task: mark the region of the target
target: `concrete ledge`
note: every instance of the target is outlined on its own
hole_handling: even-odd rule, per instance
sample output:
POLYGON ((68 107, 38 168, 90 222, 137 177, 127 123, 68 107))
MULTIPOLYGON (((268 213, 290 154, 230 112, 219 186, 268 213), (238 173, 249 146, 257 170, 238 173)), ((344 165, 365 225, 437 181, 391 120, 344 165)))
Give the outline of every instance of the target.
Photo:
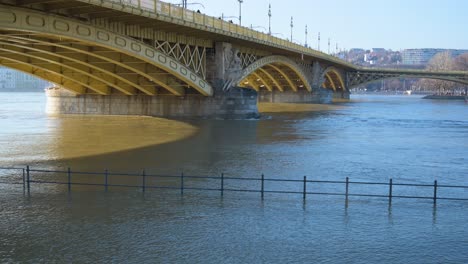
POLYGON ((100 95, 74 95, 61 89, 57 89, 47 92, 47 113, 52 114, 76 114, 99 115, 137 115, 152 116, 172 118, 221 118, 225 119, 258 118, 257 97, 257 93, 251 90, 234 88, 229 92, 217 95, 213 97, 207 97, 200 95, 187 95, 183 97, 169 96, 155 96, 139 95, 135 96, 117 95, 104 96, 100 95))
POLYGON ((332 92, 322 89, 317 92, 317 91, 310 92, 306 90, 301 90, 296 92, 292 91, 286 91, 282 92, 276 90, 271 92, 269 91, 260 91, 258 95, 259 102, 266 103, 292 103, 301 104, 299 103, 307 104, 307 103, 311 104, 315 104, 332 103, 332 92))

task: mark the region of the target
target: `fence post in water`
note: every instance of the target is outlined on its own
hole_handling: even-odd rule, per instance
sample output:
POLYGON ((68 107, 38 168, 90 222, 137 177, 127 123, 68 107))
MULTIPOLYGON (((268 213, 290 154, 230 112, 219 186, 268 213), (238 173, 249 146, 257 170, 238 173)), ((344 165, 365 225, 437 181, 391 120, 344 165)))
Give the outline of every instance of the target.
POLYGON ((23 167, 22 172, 22 178, 23 188, 23 192, 25 191, 26 187, 25 171, 25 170, 23 167))
POLYGON ((307 190, 306 188, 307 178, 305 175, 303 178, 303 200, 305 203, 306 199, 307 190))
POLYGON ((224 193, 224 173, 222 173, 221 176, 221 197, 223 197, 224 193))
POLYGON ((69 166, 67 171, 68 181, 68 190, 70 193, 71 189, 71 170, 69 166))
POLYGON ((26 169, 27 177, 27 191, 29 195, 30 192, 30 168, 28 164, 26 169))
POLYGON ((393 182, 392 177, 389 182, 389 201, 390 205, 392 203, 393 189, 393 182))
POLYGON ((262 174, 261 177, 261 197, 263 200, 264 196, 264 174, 262 174))
POLYGON ((142 192, 145 192, 145 188, 146 176, 145 170, 143 170, 142 175, 142 192))
POLYGON ((107 193, 108 189, 108 169, 106 169, 105 172, 105 190, 107 193))
POLYGON ((346 201, 348 201, 349 189, 349 177, 346 177, 345 193, 345 197, 346 201))
POLYGON ((181 175, 180 184, 180 190, 182 196, 184 193, 184 174, 182 171, 181 175))
POLYGON ((435 180, 434 183, 434 190, 433 201, 434 205, 436 204, 437 200, 437 180, 435 180))

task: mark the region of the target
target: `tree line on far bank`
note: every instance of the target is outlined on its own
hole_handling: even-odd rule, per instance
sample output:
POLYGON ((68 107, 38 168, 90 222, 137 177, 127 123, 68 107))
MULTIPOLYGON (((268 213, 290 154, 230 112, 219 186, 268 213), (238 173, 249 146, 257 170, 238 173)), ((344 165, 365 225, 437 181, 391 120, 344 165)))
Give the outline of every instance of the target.
MULTIPOLYGON (((454 58, 449 51, 436 54, 429 62, 426 69, 432 71, 468 71, 468 53, 462 54, 454 58)), ((418 83, 418 85, 428 91, 432 91, 441 94, 447 94, 466 93, 466 86, 461 84, 447 81, 436 80, 430 79, 421 79, 418 83)))

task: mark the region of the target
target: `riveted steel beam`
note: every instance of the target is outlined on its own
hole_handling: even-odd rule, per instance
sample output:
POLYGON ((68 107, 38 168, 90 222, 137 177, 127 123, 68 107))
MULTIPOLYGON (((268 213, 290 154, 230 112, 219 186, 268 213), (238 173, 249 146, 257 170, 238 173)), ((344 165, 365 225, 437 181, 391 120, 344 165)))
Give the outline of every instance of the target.
POLYGON ((293 81, 292 81, 287 73, 278 67, 273 64, 270 64, 267 66, 272 68, 284 77, 287 82, 292 90, 296 92, 297 92, 297 87, 295 86, 293 81))
POLYGON ((86 80, 86 83, 90 85, 92 89, 101 94, 107 95, 110 94, 107 87, 112 87, 127 95, 131 95, 135 94, 134 89, 125 85, 112 82, 115 80, 106 80, 105 76, 101 76, 96 72, 88 68, 78 67, 78 65, 69 65, 61 61, 57 61, 53 58, 49 56, 49 57, 43 54, 39 56, 35 55, 29 54, 27 50, 20 51, 9 48, 5 48, 6 45, 0 44, 0 56, 13 59, 36 66, 40 66, 43 68, 69 75, 81 79, 86 80))
POLYGON ((82 94, 87 93, 87 89, 95 92, 98 94, 105 95, 109 93, 104 92, 96 91, 95 87, 90 86, 88 83, 85 83, 78 79, 73 76, 63 73, 59 72, 36 65, 32 65, 26 62, 0 56, 0 64, 10 68, 30 74, 51 82, 68 87, 68 90, 76 94, 82 94))
POLYGON ((3 16, 0 20, 0 30, 14 32, 21 31, 34 34, 39 34, 50 39, 62 39, 66 41, 80 42, 88 46, 97 46, 118 52, 142 61, 170 73, 177 79, 193 88, 203 95, 210 96, 213 94, 213 89, 205 80, 183 64, 172 58, 156 50, 152 47, 140 41, 133 38, 115 33, 103 28, 98 27, 62 16, 57 16, 38 11, 27 9, 22 9, 17 7, 0 5, 0 12, 3 16))
MULTIPOLYGON (((312 84, 308 81, 307 74, 301 66, 294 61, 288 58, 283 56, 279 56, 275 55, 276 56, 272 56, 264 57, 260 59, 243 69, 240 75, 239 81, 245 78, 245 77, 267 65, 271 65, 278 64, 284 67, 286 67, 297 75, 298 79, 300 79, 306 89, 310 92, 312 91, 312 84)), ((288 80, 292 82, 292 90, 297 91, 297 87, 293 83, 291 79, 288 80)), ((286 75, 288 75, 283 70, 279 69, 286 75)), ((286 77, 286 81, 288 81, 286 77)), ((274 79, 276 78, 271 77, 274 79)), ((278 83, 278 81, 275 82, 278 83)))
MULTIPOLYGON (((142 61, 138 61, 138 63, 124 63, 128 59, 132 59, 131 57, 114 51, 107 50, 94 51, 92 46, 90 50, 89 47, 82 45, 77 45, 81 43, 58 43, 51 41, 47 41, 22 37, 17 37, 7 36, 4 38, 11 38, 23 41, 31 41, 31 44, 35 46, 53 46, 62 49, 62 55, 76 59, 87 59, 94 62, 91 63, 102 68, 103 66, 97 64, 105 63, 123 68, 135 73, 160 86, 177 96, 183 96, 185 93, 184 87, 177 83, 176 79, 169 73, 163 71, 142 61), (160 74, 168 75, 161 78, 160 74)), ((145 88, 148 94, 153 93, 153 89, 145 88)))
POLYGON ((252 76, 257 79, 261 79, 260 80, 264 86, 265 86, 267 90, 271 92, 272 90, 273 92, 273 87, 265 80, 259 75, 258 74, 254 72, 253 74, 252 72, 252 76))
POLYGON ((279 83, 277 79, 265 69, 263 68, 258 68, 257 70, 263 74, 263 75, 267 76, 268 79, 272 81, 275 86, 276 86, 279 91, 283 92, 284 90, 283 86, 279 83))
POLYGON ((13 44, 8 43, 3 41, 0 41, 1 46, 7 46, 12 45, 12 48, 17 48, 22 49, 28 51, 26 53, 38 58, 44 58, 50 60, 60 61, 64 65, 70 66, 71 69, 75 68, 82 70, 87 71, 95 77, 99 76, 103 79, 107 81, 116 85, 115 89, 119 90, 125 94, 132 95, 131 91, 123 90, 124 87, 132 86, 137 89, 145 93, 150 95, 154 95, 155 93, 154 87, 150 88, 141 86, 136 82, 132 82, 127 79, 122 77, 114 72, 112 72, 113 69, 109 69, 107 70, 87 62, 90 58, 84 57, 77 59, 73 58, 69 56, 64 56, 55 52, 55 47, 46 47, 42 46, 38 48, 36 47, 31 47, 27 45, 22 45, 17 43, 13 44))

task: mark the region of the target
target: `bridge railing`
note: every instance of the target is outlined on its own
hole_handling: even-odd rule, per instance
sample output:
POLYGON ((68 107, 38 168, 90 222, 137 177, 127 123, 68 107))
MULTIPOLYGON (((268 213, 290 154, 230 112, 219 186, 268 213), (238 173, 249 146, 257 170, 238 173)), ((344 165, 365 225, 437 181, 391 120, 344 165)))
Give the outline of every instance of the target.
POLYGON ((343 196, 347 202, 350 197, 375 198, 386 199, 391 203, 393 199, 419 199, 432 201, 435 205, 439 200, 458 201, 468 202, 468 186, 460 185, 447 185, 439 183, 436 179, 433 183, 410 183, 396 182, 391 179, 387 182, 352 181, 348 176, 343 180, 323 180, 311 179, 306 176, 296 179, 275 178, 267 177, 263 174, 259 177, 249 177, 230 176, 223 173, 218 176, 198 176, 181 173, 179 175, 155 174, 145 170, 135 173, 127 173, 111 172, 107 169, 98 172, 78 171, 69 168, 61 170, 54 170, 34 169, 28 166, 24 168, 14 167, 0 167, 0 184, 22 185, 24 192, 31 192, 32 185, 41 185, 66 186, 69 193, 73 189, 90 188, 107 191, 111 188, 138 188, 144 192, 148 190, 165 189, 179 190, 182 195, 186 191, 220 192, 221 196, 228 192, 259 194, 263 200, 265 194, 289 194, 301 196, 304 202, 309 195, 322 196, 343 196))
POLYGON ((245 27, 240 26, 231 22, 218 18, 213 17, 177 6, 173 4, 157 0, 85 0, 82 2, 88 2, 97 5, 104 5, 104 3, 113 3, 125 6, 129 6, 138 10, 145 11, 170 18, 175 18, 184 21, 207 27, 207 29, 216 30, 220 30, 227 35, 236 35, 241 38, 252 38, 270 45, 288 49, 304 54, 324 59, 353 68, 355 68, 355 66, 338 58, 302 45, 261 32, 245 27))

